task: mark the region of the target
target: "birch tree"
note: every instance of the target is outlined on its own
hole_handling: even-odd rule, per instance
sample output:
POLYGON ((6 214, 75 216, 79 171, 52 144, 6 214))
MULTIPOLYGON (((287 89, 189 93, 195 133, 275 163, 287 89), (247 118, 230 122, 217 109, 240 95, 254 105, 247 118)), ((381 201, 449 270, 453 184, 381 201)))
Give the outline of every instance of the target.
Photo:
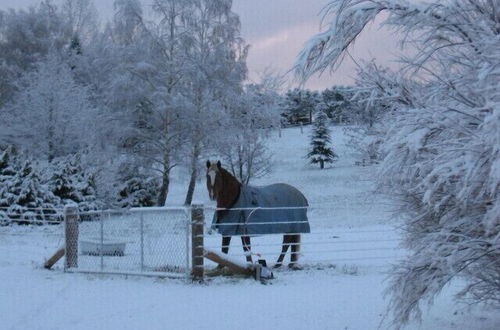
POLYGON ((242 82, 246 76, 246 48, 239 34, 240 24, 238 16, 231 11, 232 1, 228 0, 218 0, 214 1, 202 0, 193 0, 186 16, 186 36, 183 43, 184 58, 186 59, 183 83, 183 96, 186 101, 187 110, 184 114, 185 122, 184 137, 188 147, 187 154, 189 161, 190 179, 184 204, 190 204, 191 202, 199 172, 201 155, 210 142, 210 133, 223 128, 219 127, 217 121, 221 116, 221 112, 227 105, 229 98, 241 92, 242 82))

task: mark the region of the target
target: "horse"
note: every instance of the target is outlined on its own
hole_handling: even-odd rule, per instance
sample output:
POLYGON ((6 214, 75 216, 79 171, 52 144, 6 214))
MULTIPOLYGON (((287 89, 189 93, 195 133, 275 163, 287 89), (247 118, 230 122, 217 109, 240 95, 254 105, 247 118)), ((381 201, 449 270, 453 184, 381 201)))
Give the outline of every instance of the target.
POLYGON ((221 162, 212 163, 208 160, 206 164, 207 168, 206 176, 208 193, 211 200, 216 201, 217 207, 211 226, 222 235, 222 253, 227 254, 232 236, 240 236, 247 261, 252 263, 250 237, 257 235, 283 233, 282 251, 273 267, 277 268, 281 266, 289 247, 291 247, 290 268, 297 268, 300 248, 301 233, 310 233, 310 228, 307 216, 308 201, 300 191, 291 185, 280 183, 259 187, 241 184, 233 175, 221 166, 221 162))

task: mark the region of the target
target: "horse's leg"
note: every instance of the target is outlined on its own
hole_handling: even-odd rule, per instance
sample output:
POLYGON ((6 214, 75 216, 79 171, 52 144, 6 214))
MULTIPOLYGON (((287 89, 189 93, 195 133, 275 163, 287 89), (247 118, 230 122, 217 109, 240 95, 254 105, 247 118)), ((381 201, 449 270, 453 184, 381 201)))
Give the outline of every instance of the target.
POLYGON ((221 249, 223 254, 228 254, 229 247, 231 239, 231 236, 223 236, 222 239, 222 247, 221 249))
POLYGON ((282 263, 287 251, 289 246, 290 246, 291 238, 292 235, 288 235, 284 234, 283 237, 282 251, 274 267, 275 268, 281 267, 282 263))
POLYGON ((251 250, 251 244, 250 237, 248 236, 241 236, 241 238, 243 249, 246 255, 246 261, 252 263, 251 250))
MULTIPOLYGON (((222 239, 222 247, 221 249, 223 254, 228 254, 230 242, 231 240, 231 236, 223 236, 222 239)), ((219 264, 217 265, 217 269, 221 269, 225 267, 219 264)))
POLYGON ((291 249, 291 255, 289 267, 292 268, 297 268, 296 264, 299 258, 300 248, 301 235, 299 234, 295 234, 297 235, 290 235, 291 237, 291 244, 292 242, 291 249))

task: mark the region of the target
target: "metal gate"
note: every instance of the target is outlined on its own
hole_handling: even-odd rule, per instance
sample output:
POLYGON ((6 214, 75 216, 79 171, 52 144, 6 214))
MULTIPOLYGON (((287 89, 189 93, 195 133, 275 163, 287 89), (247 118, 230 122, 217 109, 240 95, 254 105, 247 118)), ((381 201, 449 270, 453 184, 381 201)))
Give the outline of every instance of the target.
POLYGON ((65 258, 64 267, 65 271, 74 272, 138 275, 147 275, 171 277, 186 277, 190 275, 191 271, 190 249, 191 243, 190 228, 191 221, 189 213, 190 208, 182 207, 136 208, 126 210, 108 210, 84 212, 77 212, 77 208, 69 206, 65 208, 64 214, 65 222, 65 258))

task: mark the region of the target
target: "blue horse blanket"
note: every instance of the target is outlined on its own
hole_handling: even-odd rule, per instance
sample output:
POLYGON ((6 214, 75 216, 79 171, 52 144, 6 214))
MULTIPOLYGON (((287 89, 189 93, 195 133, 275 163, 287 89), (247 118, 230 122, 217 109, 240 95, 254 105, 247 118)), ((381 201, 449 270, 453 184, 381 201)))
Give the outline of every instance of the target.
POLYGON ((212 224, 212 228, 216 230, 224 236, 229 236, 254 235, 286 233, 310 233, 310 226, 308 222, 307 213, 308 202, 302 193, 295 188, 289 185, 280 183, 261 187, 249 186, 241 186, 240 194, 235 204, 229 210, 219 210, 215 212, 212 224))

